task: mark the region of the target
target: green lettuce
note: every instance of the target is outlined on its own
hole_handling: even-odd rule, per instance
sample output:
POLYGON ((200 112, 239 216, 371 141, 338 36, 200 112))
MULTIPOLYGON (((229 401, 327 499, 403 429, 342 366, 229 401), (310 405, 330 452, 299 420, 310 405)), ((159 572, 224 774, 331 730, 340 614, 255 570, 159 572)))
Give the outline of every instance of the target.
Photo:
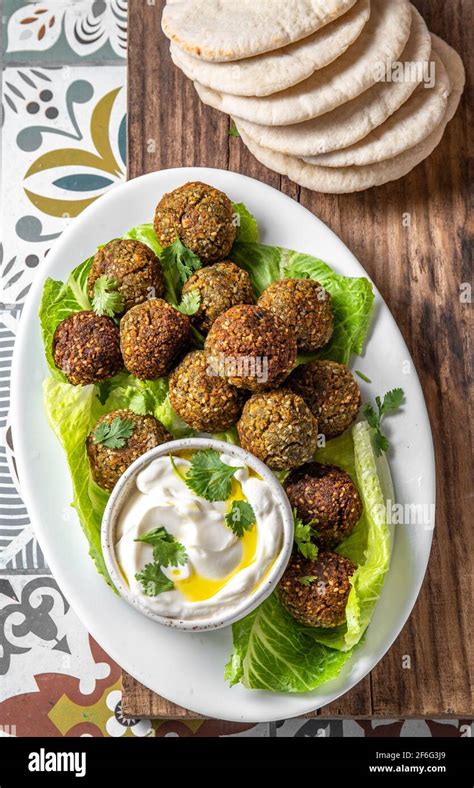
POLYGON ((54 364, 52 352, 52 345, 54 333, 60 322, 76 311, 91 310, 91 304, 87 290, 87 279, 93 257, 86 260, 72 271, 65 283, 48 278, 45 283, 40 306, 39 315, 43 341, 46 358, 51 375, 58 380, 66 381, 66 377, 54 364))
POLYGON ((338 546, 337 552, 353 560, 358 567, 351 579, 351 588, 346 609, 347 623, 333 630, 305 627, 294 620, 284 609, 276 591, 250 615, 233 625, 234 650, 225 672, 226 679, 233 685, 241 682, 246 688, 293 692, 303 692, 311 690, 336 677, 363 637, 380 594, 390 560, 390 533, 386 521, 383 493, 380 486, 369 425, 362 421, 350 432, 330 442, 315 455, 318 461, 335 464, 345 469, 354 479, 362 496, 364 512, 352 535, 338 546))

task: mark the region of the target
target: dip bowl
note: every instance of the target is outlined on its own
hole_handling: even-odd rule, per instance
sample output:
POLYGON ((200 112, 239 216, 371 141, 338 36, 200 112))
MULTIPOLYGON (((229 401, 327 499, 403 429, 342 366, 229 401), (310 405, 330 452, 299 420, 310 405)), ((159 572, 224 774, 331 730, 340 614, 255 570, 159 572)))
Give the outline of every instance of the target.
POLYGON ((233 444, 208 438, 193 437, 176 440, 160 445, 140 457, 126 470, 117 483, 111 494, 104 513, 101 530, 101 542, 105 563, 111 579, 120 596, 142 614, 162 625, 179 630, 196 632, 220 629, 227 626, 244 617, 261 604, 275 589, 285 570, 292 551, 294 535, 294 527, 292 510, 284 489, 272 471, 252 454, 233 444), (234 606, 228 610, 223 609, 219 615, 208 619, 204 618, 184 620, 162 616, 149 609, 131 592, 118 563, 115 550, 115 532, 122 507, 130 494, 135 488, 137 475, 155 460, 163 456, 186 450, 205 450, 213 449, 221 454, 226 454, 254 470, 269 487, 282 517, 283 532, 280 550, 271 566, 260 583, 234 606))

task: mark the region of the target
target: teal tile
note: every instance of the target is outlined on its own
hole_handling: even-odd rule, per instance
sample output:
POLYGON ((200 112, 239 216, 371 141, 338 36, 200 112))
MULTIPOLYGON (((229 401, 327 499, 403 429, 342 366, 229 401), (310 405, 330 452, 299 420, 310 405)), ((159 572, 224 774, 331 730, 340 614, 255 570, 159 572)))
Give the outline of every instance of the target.
POLYGON ((53 0, 42 2, 28 2, 24 0, 3 0, 2 58, 5 65, 11 64, 34 63, 51 65, 96 62, 122 62, 126 55, 127 11, 128 0, 53 0))

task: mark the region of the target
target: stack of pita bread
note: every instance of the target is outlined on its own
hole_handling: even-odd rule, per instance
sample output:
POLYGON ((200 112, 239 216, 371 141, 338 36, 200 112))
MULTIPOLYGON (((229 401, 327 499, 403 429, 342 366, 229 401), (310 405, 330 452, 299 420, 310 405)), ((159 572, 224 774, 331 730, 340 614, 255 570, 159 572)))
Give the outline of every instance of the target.
POLYGON ((203 102, 232 116, 243 141, 260 162, 303 186, 320 192, 343 193, 358 191, 402 177, 433 152, 459 104, 465 81, 463 64, 456 51, 430 31, 410 0, 228 0, 168 0, 162 19, 163 30, 171 42, 171 55, 175 64, 190 78, 203 102))

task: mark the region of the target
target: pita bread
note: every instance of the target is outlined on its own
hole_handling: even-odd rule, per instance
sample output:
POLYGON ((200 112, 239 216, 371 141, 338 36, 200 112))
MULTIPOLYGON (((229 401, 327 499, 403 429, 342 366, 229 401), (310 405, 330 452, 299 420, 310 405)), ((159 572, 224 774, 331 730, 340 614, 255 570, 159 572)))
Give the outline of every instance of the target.
POLYGON ((319 69, 326 66, 342 54, 360 35, 370 15, 370 0, 359 0, 348 12, 310 36, 281 49, 243 60, 224 63, 206 62, 190 55, 172 42, 170 48, 173 61, 184 73, 188 78, 216 91, 243 96, 266 96, 286 89, 306 79, 319 69))
MULTIPOLYGON (((300 157, 311 156, 349 146, 368 135, 372 130, 380 125, 408 99, 416 87, 416 83, 407 81, 399 83, 378 83, 354 99, 319 117, 303 123, 285 126, 265 126, 249 123, 236 118, 239 128, 259 145, 283 153, 300 157)), ((409 40, 400 58, 401 62, 426 64, 430 57, 432 40, 426 25, 418 12, 412 7, 413 18, 409 40)))
POLYGON ((284 175, 305 188, 324 193, 347 193, 361 191, 400 178, 407 174, 422 161, 427 158, 441 141, 446 126, 456 112, 465 83, 465 73, 461 58, 449 45, 435 37, 441 58, 448 73, 451 85, 451 90, 445 115, 439 126, 424 140, 412 148, 392 158, 374 164, 358 167, 333 168, 311 165, 297 158, 284 155, 259 146, 243 132, 242 139, 256 158, 266 166, 284 175))
POLYGON ((305 121, 323 114, 361 94, 377 81, 377 71, 399 58, 409 38, 412 16, 409 0, 371 0, 371 12, 369 20, 358 39, 344 54, 328 66, 315 72, 311 77, 295 86, 272 96, 258 98, 235 96, 214 91, 195 83, 198 94, 204 103, 238 118, 265 125, 288 125, 305 121))
POLYGON ((310 35, 346 12, 353 6, 356 0, 193 0, 168 3, 163 10, 162 27, 165 35, 185 51, 206 61, 219 62, 246 58, 283 47, 310 35))
POLYGON ((434 44, 431 59, 436 74, 435 85, 431 88, 421 82, 408 101, 383 124, 355 145, 344 149, 305 159, 308 163, 330 167, 362 166, 391 158, 413 147, 427 137, 441 122, 446 111, 447 102, 450 91, 450 81, 446 70, 441 60, 436 53, 436 44, 434 44))

